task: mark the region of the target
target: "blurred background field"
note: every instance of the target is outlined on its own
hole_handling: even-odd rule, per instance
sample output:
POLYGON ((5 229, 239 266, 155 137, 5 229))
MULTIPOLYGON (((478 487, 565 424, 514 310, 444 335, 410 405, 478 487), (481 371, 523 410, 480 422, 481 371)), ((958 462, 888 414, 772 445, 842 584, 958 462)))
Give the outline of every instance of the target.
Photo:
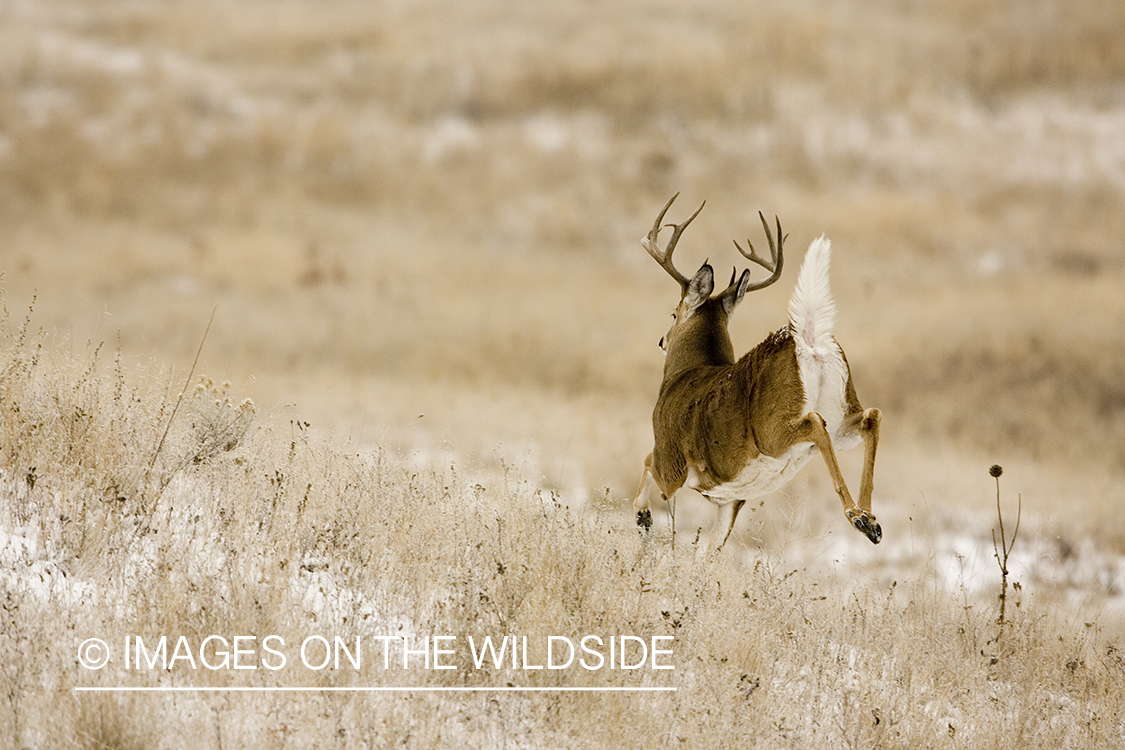
MULTIPOLYGON (((548 747, 1108 747, 1122 744, 1125 581, 1125 4, 1108 0, 768 0, 574 2, 271 0, 0 0, 0 747, 197 747, 443 746, 548 747), (761 241, 760 210, 789 231, 787 274, 740 306, 730 330, 740 353, 780 326, 803 249, 822 232, 833 240, 838 329, 863 404, 884 410, 874 501, 885 541, 873 547, 846 524, 820 462, 740 517, 732 542, 716 560, 696 556, 689 541, 712 519, 710 507, 679 507, 675 548, 662 513, 650 541, 636 535, 629 504, 652 440, 650 418, 664 363, 658 347, 678 290, 638 244, 665 200, 679 190, 672 221, 708 202, 677 251, 680 268, 741 263, 731 239, 761 241), (133 633, 375 634, 638 633, 676 636, 675 695, 566 696, 82 696, 72 685, 244 684, 228 674, 80 669, 72 658, 83 639, 133 633), (998 490, 989 465, 1000 464, 1006 538, 1023 503, 1006 590, 992 554, 998 490)), ((301 674, 300 685, 393 684, 405 674, 301 674)), ((537 677, 507 672, 408 678, 482 686, 537 677)), ((841 461, 854 488, 861 458, 855 450, 841 461)), ((254 673, 254 687, 299 678, 254 673)))
MULTIPOLYGON (((839 331, 863 402, 885 412, 874 507, 891 542, 988 524, 995 498, 986 467, 1003 463, 1008 497, 1020 494, 1039 545, 1027 565, 1065 566, 1085 544, 1097 547, 1099 594, 1120 593, 1125 549, 1125 246, 1125 4, 1031 0, 641 2, 210 2, 0 1, 0 271, 13 326, 34 298, 34 324, 63 336, 76 351, 101 341, 132 359, 151 359, 177 389, 216 310, 198 368, 256 402, 260 416, 295 414, 356 452, 381 445, 425 461, 453 459, 481 467, 517 466, 571 503, 626 508, 652 440, 649 420, 663 364, 658 348, 677 290, 638 244, 666 198, 681 190, 673 220, 708 202, 681 245, 680 266, 737 263, 730 239, 761 238, 758 210, 781 218, 793 270, 811 239, 825 232, 834 242, 833 284, 840 310, 839 331)), ((813 538, 816 556, 841 554, 823 534, 849 535, 820 464, 813 464, 758 514, 740 520, 739 542, 776 549, 795 538, 813 538)), ((783 324, 793 272, 743 305, 730 328, 740 353, 783 324)), ((894 545, 862 550, 863 561, 894 568, 894 545)), ((844 469, 856 478, 858 455, 844 469)))

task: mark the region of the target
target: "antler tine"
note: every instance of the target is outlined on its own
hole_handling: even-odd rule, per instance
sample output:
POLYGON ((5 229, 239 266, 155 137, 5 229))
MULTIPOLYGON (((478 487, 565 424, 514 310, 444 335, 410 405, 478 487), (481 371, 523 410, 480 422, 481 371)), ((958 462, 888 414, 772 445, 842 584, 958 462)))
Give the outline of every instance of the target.
POLYGON ((777 231, 777 242, 776 246, 769 226, 763 214, 759 211, 759 216, 766 234, 770 250, 771 259, 767 261, 756 253, 751 242, 747 239, 749 253, 743 250, 738 243, 734 241, 735 246, 744 257, 771 272, 769 277, 748 287, 747 292, 763 288, 775 282, 780 277, 784 263, 783 244, 788 235, 783 235, 779 219, 775 216, 777 231))
POLYGON ((669 199, 662 209, 648 234, 641 242, 649 253, 668 274, 680 284, 682 289, 686 289, 691 281, 677 270, 672 263, 672 255, 680 236, 684 230, 698 215, 704 206, 706 201, 685 221, 679 224, 661 224, 667 211, 678 196, 679 191, 669 199), (664 226, 673 227, 673 233, 664 250, 659 250, 657 243, 657 238, 660 231, 664 226))

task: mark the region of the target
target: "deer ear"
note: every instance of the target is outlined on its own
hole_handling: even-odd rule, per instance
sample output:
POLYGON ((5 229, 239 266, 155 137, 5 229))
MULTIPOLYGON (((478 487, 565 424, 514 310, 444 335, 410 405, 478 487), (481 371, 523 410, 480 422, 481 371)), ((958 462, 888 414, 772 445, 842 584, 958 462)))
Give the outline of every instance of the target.
POLYGON ((690 281, 686 290, 682 301, 690 310, 694 310, 709 298, 714 288, 713 268, 705 262, 690 281))
POLYGON ((734 278, 728 288, 721 293, 720 298, 724 308, 729 316, 742 300, 748 290, 750 279, 750 272, 747 268, 736 281, 734 278))

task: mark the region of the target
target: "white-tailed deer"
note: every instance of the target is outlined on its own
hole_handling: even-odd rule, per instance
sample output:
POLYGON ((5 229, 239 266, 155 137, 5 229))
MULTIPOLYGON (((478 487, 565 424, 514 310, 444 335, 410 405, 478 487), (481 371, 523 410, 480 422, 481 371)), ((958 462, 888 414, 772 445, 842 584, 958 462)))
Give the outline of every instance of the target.
POLYGON ((673 267, 672 254, 681 234, 703 207, 681 224, 668 224, 674 231, 664 250, 658 249, 657 238, 675 194, 661 211, 642 245, 681 287, 681 299, 673 314, 673 325, 660 343, 666 354, 663 379, 653 415, 654 441, 634 504, 638 525, 646 532, 652 525, 649 497, 655 486, 665 500, 684 488, 695 491, 717 505, 718 516, 711 543, 718 550, 727 540, 739 511, 748 500, 772 491, 789 481, 817 451, 823 457, 849 522, 877 545, 883 534, 871 510, 873 473, 880 421, 879 409, 864 409, 858 401, 845 355, 833 336, 835 308, 829 285, 829 241, 821 236, 808 249, 788 306, 789 322, 737 361, 728 331, 729 316, 748 291, 764 288, 781 277, 784 238, 778 219, 776 247, 767 221, 759 214, 771 249, 769 261, 735 244, 742 256, 771 272, 769 277, 752 285, 747 269, 714 298, 714 270, 706 261, 690 280, 673 267), (854 448, 862 440, 865 452, 858 506, 853 500, 842 476, 834 450, 854 448))

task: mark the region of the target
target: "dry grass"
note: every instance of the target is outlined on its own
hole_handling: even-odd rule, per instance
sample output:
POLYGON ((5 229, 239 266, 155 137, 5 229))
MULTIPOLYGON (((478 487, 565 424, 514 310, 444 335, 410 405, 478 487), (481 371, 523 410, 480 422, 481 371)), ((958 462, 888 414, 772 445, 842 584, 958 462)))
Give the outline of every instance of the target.
MULTIPOLYGON (((686 607, 675 698, 347 699, 184 698, 171 703, 185 735, 210 744, 307 744, 345 728, 344 747, 380 732, 415 744, 649 744, 872 745, 1010 744, 1096 746, 1118 731, 1120 668, 1105 632, 1119 629, 1125 537, 1118 516, 1125 494, 1123 253, 1125 12, 1117 3, 1008 0, 729 2, 698 9, 656 0, 605 4, 454 2, 69 3, 0 3, 0 271, 7 307, 23 311, 37 298, 30 331, 20 311, 5 319, 0 441, 6 565, 8 685, 73 684, 61 657, 86 628, 313 630, 304 593, 328 575, 324 597, 355 609, 329 629, 346 634, 369 598, 381 619, 480 632, 505 619, 531 631, 601 626, 663 633, 686 607), (757 210, 780 215, 794 259, 822 231, 834 240, 839 329, 863 402, 885 412, 875 503, 888 538, 878 549, 853 546, 819 465, 740 520, 733 559, 704 566, 686 548, 710 509, 682 508, 685 544, 643 551, 621 515, 652 441, 649 419, 662 364, 654 343, 665 330, 675 290, 636 243, 665 199, 682 189, 681 204, 709 201, 679 250, 682 265, 733 262, 732 237, 758 236, 757 210), (987 534, 992 515, 986 468, 1003 462, 1009 497, 1024 496, 1024 526, 1012 573, 1029 589, 1007 657, 985 664, 996 581, 987 534), (217 310, 199 366, 215 380, 179 396, 211 310, 217 310), (55 580, 111 606, 52 593, 55 580)), ((85 700, 48 687, 8 691, 9 718, 33 747, 50 704, 90 746, 177 744, 133 719, 158 705, 148 698, 85 700)), ((731 327, 741 351, 784 322, 787 280, 744 305, 731 327)))
MULTIPOLYGON (((68 356, 56 345, 18 330, 4 340, 2 492, 5 686, 0 724, 12 747, 159 747, 403 746, 656 747, 821 746, 1084 748, 1121 742, 1125 671, 1116 624, 1074 620, 1046 596, 1009 592, 1007 627, 996 630, 998 573, 987 593, 951 592, 903 569, 893 579, 831 583, 804 568, 786 568, 781 549, 745 562, 732 555, 704 561, 683 538, 673 551, 664 536, 643 543, 626 516, 605 505, 574 511, 513 469, 499 473, 436 462, 417 469, 381 451, 350 454, 309 434, 304 422, 278 419, 255 425, 206 379, 186 397, 156 458, 179 385, 151 372, 98 365, 96 353, 68 356), (674 671, 536 671, 474 667, 466 648, 450 659, 456 670, 384 669, 378 658, 327 672, 288 666, 282 670, 127 669, 119 656, 125 634, 200 642, 209 635, 279 635, 290 645, 314 635, 369 639, 381 635, 474 637, 619 635, 672 636, 674 671), (71 692, 75 685, 296 687, 395 686, 676 686, 673 694, 221 694, 95 695, 71 692), (102 637, 116 649, 108 667, 95 672, 76 665, 73 654, 87 637, 102 637)), ((544 663, 541 645, 531 663, 544 663)))

